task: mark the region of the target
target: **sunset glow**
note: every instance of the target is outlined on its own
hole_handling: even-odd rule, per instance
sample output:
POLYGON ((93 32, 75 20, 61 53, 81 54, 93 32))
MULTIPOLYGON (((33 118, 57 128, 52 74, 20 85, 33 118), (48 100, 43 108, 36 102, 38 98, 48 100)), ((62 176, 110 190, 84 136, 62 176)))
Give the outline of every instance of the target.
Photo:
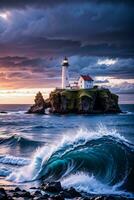
POLYGON ((49 94, 53 89, 54 91, 54 88, 45 88, 47 89, 40 88, 30 89, 26 88, 28 89, 16 89, 4 90, 0 90, 0 104, 9 104, 9 100, 11 104, 32 104, 34 100, 34 98, 37 92, 41 91, 45 99, 48 98, 49 94))
MULTIPOLYGON (((61 87, 61 63, 65 55, 69 61, 69 75, 71 82, 73 78, 77 79, 80 74, 88 74, 95 80, 95 84, 102 87, 107 87, 117 94, 119 95, 124 94, 126 95, 134 93, 134 75, 133 71, 134 67, 133 48, 132 46, 133 42, 132 32, 130 27, 133 27, 133 22, 131 25, 131 12, 133 14, 133 10, 131 6, 121 6, 120 1, 115 5, 111 0, 109 5, 106 0, 101 4, 100 1, 94 2, 87 1, 84 4, 82 0, 78 4, 70 1, 69 3, 59 1, 57 2, 52 0, 52 2, 46 1, 35 1, 32 3, 29 1, 15 1, 12 3, 7 3, 3 0, 0 4, 0 104, 7 103, 32 103, 36 93, 41 90, 46 97, 51 89, 52 88, 61 87), (111 9, 115 11, 115 14, 112 19, 107 13, 111 13, 111 9), (127 8, 129 8, 129 15, 127 8)), ((128 4, 126 0, 124 4, 128 4)))

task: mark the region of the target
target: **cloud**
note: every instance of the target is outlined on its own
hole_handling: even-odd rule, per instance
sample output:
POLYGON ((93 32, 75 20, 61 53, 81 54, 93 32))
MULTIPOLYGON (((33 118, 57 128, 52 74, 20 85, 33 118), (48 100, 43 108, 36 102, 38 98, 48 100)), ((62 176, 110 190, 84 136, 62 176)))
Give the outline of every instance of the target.
MULTIPOLYGON (((57 59, 52 57, 39 57, 35 58, 25 57, 11 57, 7 56, 9 57, 1 57, 0 60, 0 70, 6 73, 6 78, 10 78, 25 79, 29 78, 30 79, 35 79, 39 81, 41 79, 60 79, 61 77, 61 62, 63 58, 64 57, 58 57, 57 59)), ((69 69, 70 75, 72 78, 79 75, 81 73, 85 73, 90 74, 93 76, 105 76, 103 77, 111 76, 115 78, 126 79, 132 79, 134 75, 134 59, 120 59, 116 60, 116 62, 109 66, 110 65, 104 64, 98 64, 98 60, 101 61, 101 57, 83 56, 70 56, 69 59, 70 65, 69 69)), ((102 61, 109 59, 103 57, 102 61)))
MULTIPOLYGON (((134 7, 132 5, 134 1, 118 0, 84 0, 69 0, 65 1, 61 0, 54 1, 54 0, 45 1, 39 0, 29 0, 19 1, 1 0, 0 3, 0 13, 8 12, 9 16, 7 21, 0 17, 0 72, 0 79, 4 85, 12 87, 16 84, 18 88, 26 86, 33 87, 57 86, 60 84, 61 68, 60 64, 62 59, 65 55, 69 57, 70 65, 70 77, 77 77, 80 73, 90 73, 93 77, 100 76, 106 77, 109 76, 115 78, 127 80, 133 78, 134 74, 134 30, 133 26, 134 22, 134 7)), ((106 79, 101 81, 101 84, 107 84, 109 80, 106 79)))
POLYGON ((98 64, 98 61, 102 60, 103 61, 109 59, 106 57, 101 57, 83 56, 74 56, 70 58, 71 60, 72 71, 80 73, 88 73, 94 76, 112 76, 116 78, 125 79, 132 79, 134 75, 134 59, 126 58, 118 58, 114 64, 113 65, 101 64, 103 65, 98 64))
POLYGON ((95 80, 95 82, 93 83, 98 84, 104 84, 109 83, 109 80, 105 79, 106 80, 95 80))
POLYGON ((20 1, 16 0, 12 0, 12 2, 9 0, 1 0, 0 3, 0 8, 3 9, 15 8, 24 9, 30 6, 35 7, 51 7, 63 4, 79 4, 79 3, 81 4, 85 3, 90 4, 90 3, 101 4, 123 4, 132 5, 134 4, 133 0, 102 0, 84 0, 84 3, 83 1, 83 0, 55 0, 57 1, 53 0, 44 0, 46 1, 38 0, 39 1, 35 0, 26 0, 20 1))
MULTIPOLYGON (((14 10, 10 11, 10 17, 9 22, 2 20, 2 25, 0 25, 0 43, 1 49, 0 54, 3 55, 9 54, 10 55, 22 55, 37 56, 44 55, 42 56, 51 55, 83 55, 103 56, 118 57, 133 57, 133 46, 134 42, 133 37, 134 31, 133 27, 134 17, 134 8, 119 4, 115 5, 115 3, 107 4, 105 0, 101 5, 99 0, 94 3, 88 1, 82 2, 84 1, 70 1, 67 3, 64 1, 59 1, 55 4, 55 1, 45 1, 44 5, 56 5, 54 7, 49 6, 44 10, 43 6, 37 9, 32 7, 35 3, 40 4, 40 1, 26 1, 19 3, 15 0, 12 5, 24 6, 21 5, 29 5, 27 10, 14 10), (112 15, 113 11, 115 15, 112 15), (99 3, 99 5, 95 4, 99 3)), ((6 4, 11 6, 8 0, 6 4)))
POLYGON ((133 84, 126 81, 120 84, 115 85, 117 86, 111 87, 109 88, 112 89, 113 92, 120 94, 134 94, 134 82, 133 84))

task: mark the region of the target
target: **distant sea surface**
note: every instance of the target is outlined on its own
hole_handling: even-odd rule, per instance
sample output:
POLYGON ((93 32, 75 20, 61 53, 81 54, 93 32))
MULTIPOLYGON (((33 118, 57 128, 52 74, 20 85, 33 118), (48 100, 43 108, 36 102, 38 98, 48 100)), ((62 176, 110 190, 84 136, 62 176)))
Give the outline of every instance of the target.
POLYGON ((82 192, 97 194, 112 194, 134 198, 134 105, 119 105, 124 113, 118 114, 88 115, 42 115, 26 114, 29 105, 0 105, 0 183, 0 187, 8 188, 18 186, 28 188, 34 185, 38 185, 42 181, 51 181, 60 180, 63 187, 73 187, 82 192))

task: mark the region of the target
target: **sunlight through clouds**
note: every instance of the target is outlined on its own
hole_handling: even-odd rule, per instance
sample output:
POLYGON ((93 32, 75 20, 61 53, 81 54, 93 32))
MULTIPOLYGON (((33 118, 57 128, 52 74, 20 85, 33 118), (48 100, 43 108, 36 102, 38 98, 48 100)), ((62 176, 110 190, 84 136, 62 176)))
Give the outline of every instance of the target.
POLYGON ((113 65, 118 62, 118 59, 99 59, 97 63, 99 65, 107 65, 108 66, 113 65))
POLYGON ((0 18, 4 20, 9 20, 10 16, 10 14, 7 10, 6 12, 0 12, 0 18))

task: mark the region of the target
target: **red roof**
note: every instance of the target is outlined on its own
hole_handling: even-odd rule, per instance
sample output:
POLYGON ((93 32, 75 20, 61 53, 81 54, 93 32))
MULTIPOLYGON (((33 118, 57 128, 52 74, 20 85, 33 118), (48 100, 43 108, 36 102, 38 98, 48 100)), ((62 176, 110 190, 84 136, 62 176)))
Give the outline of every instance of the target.
POLYGON ((93 79, 88 75, 81 75, 82 78, 86 81, 93 81, 93 79))

